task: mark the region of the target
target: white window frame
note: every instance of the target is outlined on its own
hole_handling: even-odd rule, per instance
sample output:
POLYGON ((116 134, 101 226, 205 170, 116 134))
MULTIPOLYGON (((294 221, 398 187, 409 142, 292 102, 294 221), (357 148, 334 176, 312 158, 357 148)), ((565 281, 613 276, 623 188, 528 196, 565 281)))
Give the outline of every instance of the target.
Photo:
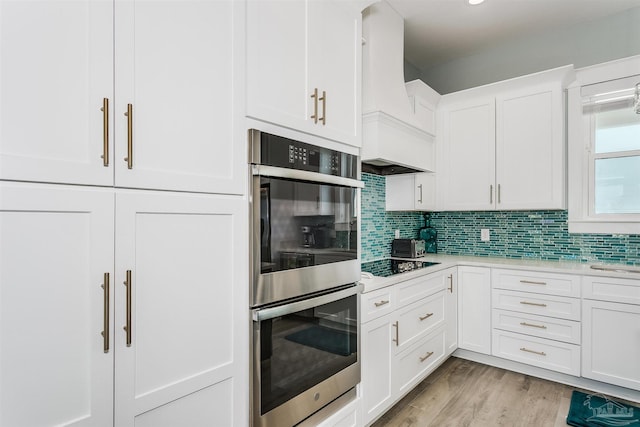
POLYGON ((595 159, 601 157, 592 153, 592 127, 591 118, 583 116, 581 87, 640 74, 640 55, 619 60, 605 63, 576 70, 576 80, 568 89, 567 107, 568 137, 568 227, 569 233, 624 234, 640 234, 640 215, 632 214, 600 214, 596 215, 593 211, 594 207, 594 171, 595 159))

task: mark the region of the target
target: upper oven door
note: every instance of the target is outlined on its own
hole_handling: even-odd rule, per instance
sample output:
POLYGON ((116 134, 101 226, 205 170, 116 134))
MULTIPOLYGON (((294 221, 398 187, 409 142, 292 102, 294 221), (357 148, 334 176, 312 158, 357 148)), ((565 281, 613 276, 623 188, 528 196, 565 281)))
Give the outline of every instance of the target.
POLYGON ((360 181, 345 178, 328 176, 310 172, 264 166, 252 165, 252 283, 252 306, 257 306, 359 281, 358 240, 358 206, 360 181))

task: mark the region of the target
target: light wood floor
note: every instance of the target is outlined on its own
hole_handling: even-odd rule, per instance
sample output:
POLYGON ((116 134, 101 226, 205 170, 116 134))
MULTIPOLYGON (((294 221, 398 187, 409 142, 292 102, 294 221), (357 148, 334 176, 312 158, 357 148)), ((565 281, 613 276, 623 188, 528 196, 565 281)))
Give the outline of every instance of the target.
POLYGON ((453 357, 448 360, 388 412, 372 425, 372 427, 426 427, 430 426, 473 427, 505 426, 514 427, 550 427, 567 426, 565 421, 568 411, 572 392, 574 388, 545 380, 453 357))

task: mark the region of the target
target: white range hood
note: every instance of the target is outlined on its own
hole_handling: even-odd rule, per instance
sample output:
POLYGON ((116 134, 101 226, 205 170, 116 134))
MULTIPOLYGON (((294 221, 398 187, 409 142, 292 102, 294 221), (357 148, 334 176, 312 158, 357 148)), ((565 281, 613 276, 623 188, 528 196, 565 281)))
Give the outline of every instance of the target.
POLYGON ((361 152, 362 161, 377 166, 400 166, 399 170, 406 168, 418 171, 435 171, 435 107, 441 96, 419 80, 404 84, 404 19, 384 0, 367 8, 363 13, 363 144, 361 152))

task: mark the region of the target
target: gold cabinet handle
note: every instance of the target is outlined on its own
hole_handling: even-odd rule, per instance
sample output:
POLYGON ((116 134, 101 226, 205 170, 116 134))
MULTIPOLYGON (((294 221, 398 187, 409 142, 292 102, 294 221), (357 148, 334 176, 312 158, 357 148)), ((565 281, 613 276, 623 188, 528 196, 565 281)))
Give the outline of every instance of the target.
POLYGON ((127 111, 124 113, 127 118, 127 155, 124 159, 127 163, 127 168, 132 170, 133 166, 133 108, 132 104, 127 104, 127 111))
POLYGON ((318 89, 314 87, 314 91, 310 98, 314 99, 314 114, 309 117, 314 120, 314 124, 317 124, 318 122, 318 89))
POLYGON ((419 192, 419 196, 418 203, 423 203, 423 185, 421 184, 418 185, 419 192))
POLYGON ((521 301, 520 304, 527 305, 543 307, 547 307, 547 304, 541 303, 536 303, 525 301, 521 301))
POLYGON ((326 102, 327 98, 326 95, 326 91, 323 91, 322 93, 322 97, 318 99, 320 100, 318 101, 322 101, 322 117, 318 119, 322 122, 322 126, 326 124, 326 102))
POLYGON ((490 204, 493 204, 493 185, 490 185, 490 204))
POLYGON ((108 168, 109 164, 109 98, 103 98, 103 104, 101 108, 103 115, 103 153, 101 157, 103 160, 103 166, 108 168))
POLYGON ((501 186, 499 183, 497 186, 497 202, 500 203, 501 203, 501 186))
POLYGON ((544 325, 540 325, 532 324, 525 322, 520 322, 520 325, 527 327, 533 327, 541 329, 546 329, 548 328, 544 325))
POLYGON ((132 270, 126 270, 126 278, 124 282, 123 282, 126 287, 126 324, 123 328, 126 332, 126 343, 127 347, 130 347, 132 342, 132 270))
POLYGON ((448 276, 448 278, 450 282, 450 286, 448 287, 448 291, 449 289, 450 293, 453 293, 453 276, 452 274, 448 276))
POLYGON ((395 338, 391 340, 396 343, 396 346, 399 346, 399 321, 397 321, 391 326, 395 327, 395 338))
POLYGON ((546 356, 546 353, 544 352, 532 350, 528 349, 524 347, 523 347, 519 349, 524 352, 527 352, 540 355, 542 356, 546 356))
POLYGON ((389 300, 382 300, 379 302, 374 302, 375 307, 379 307, 385 305, 389 303, 389 300))
POLYGON ((520 283, 524 284, 539 285, 547 285, 547 283, 545 282, 532 281, 526 280, 520 280, 520 283))
POLYGON ((109 340, 110 328, 109 330, 110 317, 109 310, 110 312, 109 295, 110 273, 106 272, 103 277, 103 283, 101 287, 103 290, 103 330, 101 334, 103 338, 103 349, 104 353, 109 353, 109 340))
POLYGON ((426 320, 427 319, 432 316, 433 316, 434 313, 428 313, 424 316, 419 316, 419 320, 422 321, 426 320))
POLYGON ((433 352, 429 352, 424 356, 420 356, 419 359, 421 363, 425 361, 435 353, 433 352))

